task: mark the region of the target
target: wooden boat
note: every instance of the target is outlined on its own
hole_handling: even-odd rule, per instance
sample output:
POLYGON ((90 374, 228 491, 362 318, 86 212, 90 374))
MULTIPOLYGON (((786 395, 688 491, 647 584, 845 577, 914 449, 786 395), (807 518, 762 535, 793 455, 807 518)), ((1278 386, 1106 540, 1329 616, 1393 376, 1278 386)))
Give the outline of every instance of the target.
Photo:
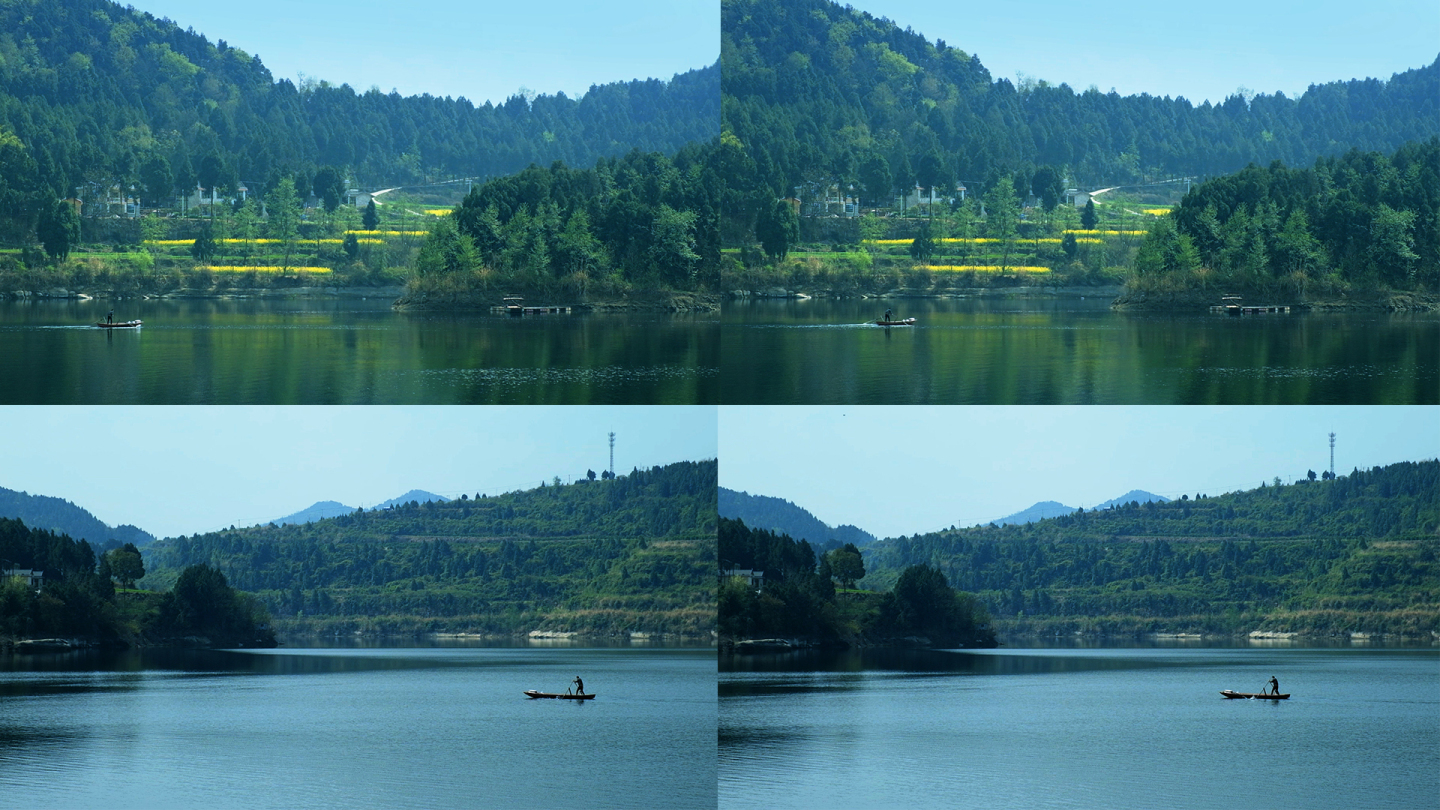
POLYGON ((132 320, 134 321, 107 323, 103 322, 94 323, 96 327, 105 328, 137 328, 141 327, 143 322, 140 320, 132 320))
POLYGON ((902 320, 894 320, 888 321, 883 319, 878 319, 874 322, 876 325, 888 327, 893 326, 911 326, 915 324, 916 319, 912 317, 902 320))
POLYGON ((1241 693, 1230 690, 1221 690, 1222 696, 1228 699, 1253 699, 1276 700, 1284 700, 1290 697, 1289 693, 1275 694, 1261 693, 1257 694, 1249 693, 1241 693))
POLYGON ((540 692, 536 690, 526 690, 523 694, 532 699, 552 699, 585 700, 592 700, 596 697, 596 693, 583 694, 565 693, 550 693, 540 692))

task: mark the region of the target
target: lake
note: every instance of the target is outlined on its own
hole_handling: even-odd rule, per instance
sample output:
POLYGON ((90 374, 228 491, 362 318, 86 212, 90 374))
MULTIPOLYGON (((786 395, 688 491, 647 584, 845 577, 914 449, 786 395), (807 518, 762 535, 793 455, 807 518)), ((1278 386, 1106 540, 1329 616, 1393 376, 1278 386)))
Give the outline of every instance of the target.
POLYGON ((732 404, 1432 404, 1440 402, 1440 315, 1361 312, 1243 316, 1112 312, 1109 296, 1069 297, 866 300, 744 300, 727 302, 722 313, 722 400, 732 404), (868 323, 889 307, 898 318, 917 317, 917 326, 885 329, 868 323))
POLYGON ((970 652, 887 652, 743 657, 721 656, 719 806, 723 808, 1216 808, 1433 808, 1440 793, 1440 653, 1436 649, 1142 648, 1138 649, 1008 649, 970 652), (1275 674, 1288 701, 1225 700, 1220 689, 1257 692, 1275 674))
POLYGON ((92 327, 113 304, 103 301, 0 301, 0 404, 710 404, 718 401, 719 320, 712 315, 649 313, 551 315, 519 318, 483 313, 396 313, 388 299, 324 298, 281 300, 135 300, 115 303, 115 320, 144 320, 142 329, 104 330, 92 327))
POLYGON ((713 649, 438 648, 420 649, 291 649, 239 652, 144 651, 112 656, 0 656, 0 790, 30 806, 62 808, 446 808, 713 808, 716 802, 715 653, 713 649), (527 700, 526 688, 562 692, 577 673, 595 701, 527 700))

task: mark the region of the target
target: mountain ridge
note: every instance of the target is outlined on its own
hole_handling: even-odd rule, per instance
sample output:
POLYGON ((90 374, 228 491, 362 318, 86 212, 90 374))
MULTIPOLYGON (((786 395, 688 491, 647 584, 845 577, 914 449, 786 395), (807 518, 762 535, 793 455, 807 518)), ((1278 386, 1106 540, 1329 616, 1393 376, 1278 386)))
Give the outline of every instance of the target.
POLYGON ((87 510, 63 498, 32 494, 0 487, 0 517, 20 519, 29 528, 46 530, 69 536, 74 540, 85 540, 98 551, 112 540, 116 547, 130 542, 141 548, 155 541, 155 536, 129 523, 112 527, 97 518, 87 510))

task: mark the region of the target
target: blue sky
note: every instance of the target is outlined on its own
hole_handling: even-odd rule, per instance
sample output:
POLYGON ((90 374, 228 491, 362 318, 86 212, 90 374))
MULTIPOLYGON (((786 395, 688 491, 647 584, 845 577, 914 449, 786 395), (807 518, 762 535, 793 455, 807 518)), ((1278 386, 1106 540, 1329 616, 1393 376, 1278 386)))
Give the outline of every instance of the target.
POLYGON ((296 80, 299 72, 337 84, 348 83, 361 93, 373 85, 388 93, 393 87, 403 95, 429 94, 501 103, 524 87, 538 93, 580 96, 593 84, 649 78, 670 79, 674 74, 715 63, 719 54, 719 0, 625 0, 609 3, 552 0, 542 3, 497 2, 493 0, 429 0, 410 2, 363 0, 256 0, 198 3, 193 0, 131 0, 135 8, 166 19, 259 57, 276 77, 296 80))
POLYGON ((1277 476, 1286 482, 1329 468, 1328 432, 1336 432, 1336 472, 1440 456, 1440 410, 1433 407, 1102 406, 954 407, 722 407, 720 415, 721 486, 791 500, 831 525, 850 523, 885 537, 988 522, 1047 499, 1088 508, 1137 488, 1170 497, 1250 489, 1277 476))
POLYGON ((1082 91, 1093 84, 1106 93, 1113 87, 1121 95, 1183 96, 1197 105, 1206 99, 1217 104, 1241 86, 1263 93, 1282 91, 1292 97, 1313 83, 1371 77, 1387 79, 1396 72, 1430 65, 1440 53, 1440 4, 1430 0, 1387 0, 1365 3, 1348 0, 1212 0, 1202 3, 1171 3, 1148 0, 1028 0, 1023 3, 975 3, 950 0, 851 0, 850 5, 978 56, 994 78, 1015 81, 1017 71, 1082 91))
POLYGON ((367 508, 416 488, 451 497, 528 489, 559 475, 565 482, 609 466, 608 431, 616 432, 615 467, 617 474, 674 462, 716 458, 716 412, 714 407, 504 406, 426 407, 297 407, 106 406, 100 407, 0 407, 0 423, 8 427, 0 456, 0 487, 70 500, 110 525, 131 523, 160 536, 187 534, 280 518, 324 499, 367 508))

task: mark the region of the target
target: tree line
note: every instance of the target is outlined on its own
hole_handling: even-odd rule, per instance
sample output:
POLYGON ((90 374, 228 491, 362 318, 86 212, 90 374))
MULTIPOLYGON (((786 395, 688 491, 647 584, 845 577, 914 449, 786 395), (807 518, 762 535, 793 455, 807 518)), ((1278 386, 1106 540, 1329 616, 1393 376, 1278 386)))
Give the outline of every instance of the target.
POLYGON ((1391 154, 1353 150, 1338 157, 1320 157, 1311 168, 1288 168, 1278 160, 1263 168, 1252 165, 1235 174, 1213 179, 1192 189, 1170 216, 1156 223, 1136 257, 1136 273, 1143 279, 1175 279, 1204 286, 1259 288, 1280 283, 1295 287, 1347 284, 1364 288, 1382 286, 1397 290, 1434 289, 1440 284, 1440 136, 1405 144, 1391 154))
POLYGON ((0 557, 6 569, 42 571, 44 579, 37 589, 23 576, 0 576, 0 634, 11 639, 61 637, 79 637, 104 646, 175 643, 200 638, 219 646, 275 646, 268 614, 254 598, 231 587, 222 573, 204 564, 186 567, 173 578, 173 587, 163 592, 140 592, 129 590, 146 574, 141 552, 131 543, 106 542, 99 556, 88 541, 26 526, 23 521, 0 517, 0 557))
POLYGON ((955 590, 939 568, 915 564, 901 573, 888 593, 853 592, 855 581, 866 576, 861 551, 850 543, 817 555, 809 541, 746 526, 743 520, 720 518, 718 537, 722 574, 718 610, 720 635, 727 641, 775 637, 800 638, 826 645, 893 643, 900 639, 923 639, 935 646, 994 647, 996 643, 987 611, 974 596, 955 590), (763 571, 763 583, 757 591, 744 577, 723 575, 736 568, 763 571))
POLYGON ((1370 629, 1417 633, 1440 628, 1440 541, 1440 461, 1393 464, 1324 480, 1312 473, 1290 485, 1276 480, 1252 490, 1217 496, 1200 494, 1165 503, 1130 504, 1025 524, 963 528, 889 540, 866 548, 867 584, 881 588, 913 564, 935 565, 955 586, 977 594, 998 619, 1020 626, 1052 619, 1074 624, 1110 620, 1116 628, 1159 630, 1182 622, 1194 629, 1229 632, 1268 623, 1330 632, 1370 629))
POLYGON ((1405 142, 1431 137, 1440 107, 1440 61, 1393 76, 1311 85, 1299 99, 1240 91, 1218 104, 1144 94, 1125 97, 1093 87, 1080 91, 1034 78, 994 79, 977 56, 863 11, 824 0, 722 0, 722 131, 734 149, 726 228, 727 244, 757 239, 754 227, 778 198, 795 196, 795 189, 837 187, 872 203, 918 186, 948 189, 964 181, 971 194, 984 195, 1007 174, 1025 179, 1023 191, 1049 201, 1061 179, 1081 189, 1177 177, 1217 175, 1277 160, 1296 166, 1350 148, 1391 152, 1405 142))
POLYGON ((151 572, 146 581, 163 582, 188 565, 205 564, 224 572, 237 586, 255 593, 283 626, 312 628, 326 621, 391 629, 466 629, 502 633, 544 627, 614 633, 633 628, 707 634, 714 622, 715 461, 676 463, 606 479, 586 477, 568 486, 557 481, 528 490, 492 496, 483 492, 444 502, 412 503, 303 524, 258 526, 162 540, 145 551, 151 572))
POLYGON ((66 0, 50 3, 0 4, 0 134, 0 198, 0 231, 29 231, 55 200, 73 196, 88 185, 134 187, 149 205, 199 185, 234 192, 241 182, 263 185, 250 191, 266 194, 284 174, 312 179, 328 165, 361 187, 425 183, 439 179, 500 176, 559 159, 578 166, 634 148, 671 153, 686 143, 714 138, 718 120, 719 64, 680 74, 667 81, 649 79, 592 86, 583 97, 515 95, 500 105, 424 95, 410 97, 313 80, 276 80, 258 57, 146 13, 105 0, 66 0), (15 139, 6 155, 5 138, 15 139))
POLYGON ((568 288, 582 295, 588 287, 608 288, 629 285, 687 290, 715 287, 720 254, 718 240, 718 189, 721 183, 713 144, 693 143, 682 148, 672 157, 635 150, 619 158, 600 158, 592 169, 574 169, 557 160, 547 168, 536 166, 474 187, 451 216, 438 222, 417 255, 412 292, 463 282, 477 288, 568 288))

